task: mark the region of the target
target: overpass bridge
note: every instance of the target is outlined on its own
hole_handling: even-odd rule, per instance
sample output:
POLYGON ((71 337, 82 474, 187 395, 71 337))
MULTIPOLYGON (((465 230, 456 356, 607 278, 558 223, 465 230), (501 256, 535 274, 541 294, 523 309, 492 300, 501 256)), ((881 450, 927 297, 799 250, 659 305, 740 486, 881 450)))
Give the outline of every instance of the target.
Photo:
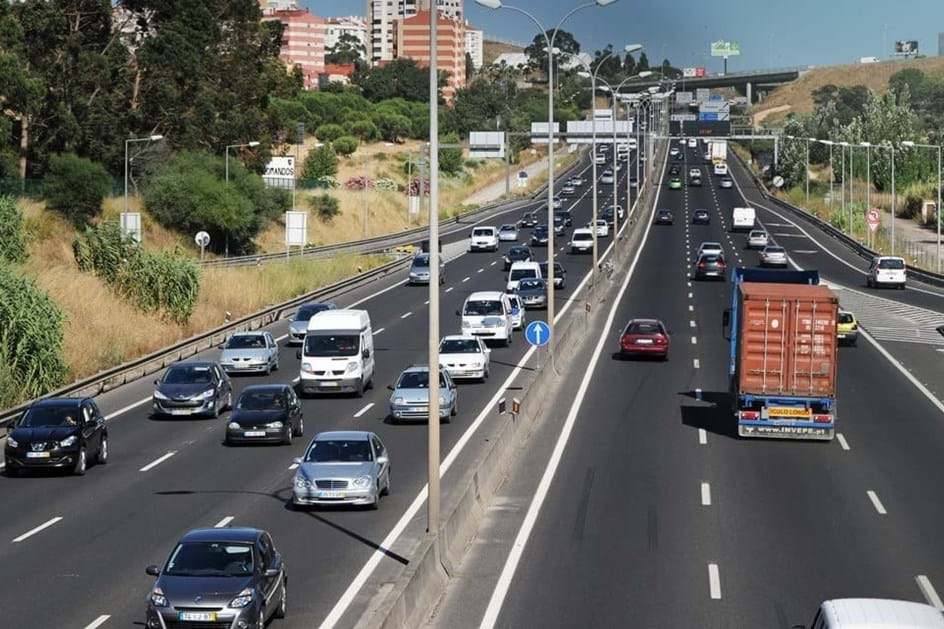
POLYGON ((640 81, 632 83, 633 88, 646 89, 653 86, 664 85, 669 85, 679 91, 693 91, 700 88, 713 88, 732 87, 744 92, 750 102, 753 102, 753 96, 756 91, 777 86, 794 81, 799 77, 801 73, 807 71, 809 66, 771 69, 729 73, 722 75, 713 75, 701 77, 684 77, 668 79, 653 79, 640 81))

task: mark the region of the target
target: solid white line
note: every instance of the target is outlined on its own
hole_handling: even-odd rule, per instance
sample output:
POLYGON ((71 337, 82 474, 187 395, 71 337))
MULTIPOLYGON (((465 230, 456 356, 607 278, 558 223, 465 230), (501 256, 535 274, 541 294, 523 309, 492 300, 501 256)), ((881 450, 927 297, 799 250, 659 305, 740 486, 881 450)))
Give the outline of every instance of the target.
POLYGON ((720 576, 719 572, 718 565, 714 563, 709 563, 708 566, 709 575, 710 595, 711 599, 718 600, 722 599, 721 590, 720 576))
POLYGON ((176 454, 176 451, 172 451, 167 453, 150 463, 139 469, 140 472, 147 472, 176 454))
POLYGON ((843 450, 848 451, 851 449, 846 439, 842 433, 837 433, 836 436, 839 443, 843 450))
POLYGON ((462 283, 468 282, 470 279, 470 277, 465 277, 462 281, 462 283))
POLYGON ((693 344, 697 344, 697 337, 693 336, 691 338, 691 343, 693 344))
POLYGON ((710 484, 706 482, 701 482, 701 504, 704 506, 711 506, 711 493, 710 484))
POLYGON ((104 416, 104 419, 107 421, 145 404, 152 401, 152 396, 147 397, 137 401, 109 414, 104 416))
POLYGON ((215 523, 214 528, 223 528, 227 526, 234 520, 234 516, 226 516, 216 524, 215 523))
POLYGON ((64 518, 61 516, 56 516, 42 524, 13 539, 12 542, 17 543, 21 542, 38 533, 54 525, 64 518))
POLYGON ((411 316, 412 312, 408 312, 400 316, 401 319, 405 319, 411 316))
POLYGON ((935 589, 926 575, 917 575, 916 580, 918 586, 928 603, 940 611, 944 611, 944 604, 935 589))
POLYGON ((887 511, 877 495, 873 490, 868 490, 867 494, 877 512, 882 515, 886 515, 887 511))
POLYGON ((102 625, 109 620, 111 616, 106 614, 103 614, 87 625, 86 625, 84 629, 96 629, 102 625))
POLYGON ((362 408, 353 415, 354 418, 358 418, 365 414, 365 413, 375 405, 373 401, 362 408))
POLYGON ((696 358, 697 359, 693 359, 693 366, 695 369, 699 369, 700 367, 700 360, 696 358))
POLYGON ((699 443, 701 445, 707 445, 707 433, 705 429, 701 428, 698 429, 699 443))
POLYGON ((385 328, 383 327, 376 330, 373 333, 374 337, 375 336, 380 334, 385 331, 385 328))
MULTIPOLYGON (((594 372, 608 340, 618 308, 633 276, 648 238, 661 191, 661 187, 656 195, 641 243, 637 249, 631 265, 615 298, 594 350, 551 456, 499 577, 480 625, 480 629, 491 629, 495 626, 524 550, 538 517, 562 458, 594 372)), ((662 177, 664 176, 667 159, 663 166, 662 177)))

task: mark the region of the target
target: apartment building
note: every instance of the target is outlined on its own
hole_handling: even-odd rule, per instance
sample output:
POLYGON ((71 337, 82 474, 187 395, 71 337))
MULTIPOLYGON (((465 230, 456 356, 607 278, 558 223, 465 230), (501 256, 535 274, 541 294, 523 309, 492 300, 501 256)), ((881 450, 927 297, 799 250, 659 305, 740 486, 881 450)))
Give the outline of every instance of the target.
POLYGON ((286 10, 270 10, 265 13, 264 20, 279 20, 284 24, 284 30, 280 57, 289 67, 296 66, 300 67, 304 78, 304 85, 307 89, 318 88, 319 77, 325 70, 326 35, 327 25, 325 19, 314 15, 303 9, 288 9, 286 10))
MULTIPOLYGON (((399 22, 415 16, 421 10, 429 11, 430 0, 367 0, 367 23, 369 43, 367 49, 369 61, 373 64, 394 60, 395 56, 394 46, 399 22)), ((460 22, 463 17, 463 0, 437 0, 437 6, 443 16, 460 22)))
POLYGON ((481 69, 484 63, 484 34, 482 30, 473 28, 466 21, 465 28, 465 39, 466 53, 471 56, 473 67, 477 70, 481 69))
MULTIPOLYGON (((465 68, 465 27, 463 22, 440 14, 438 19, 437 34, 437 65, 440 70, 449 72, 448 84, 443 89, 443 94, 447 102, 452 102, 458 89, 465 87, 466 83, 465 68)), ((395 58, 412 58, 421 66, 428 67, 430 62, 430 16, 428 10, 421 10, 415 15, 398 22, 394 48, 395 58)))
MULTIPOLYGON (((326 50, 330 50, 336 45, 343 35, 351 36, 357 39, 364 48, 365 52, 369 50, 369 44, 367 22, 364 17, 354 16, 340 17, 326 18, 326 35, 325 44, 326 50)), ((366 58, 369 56, 366 52, 361 58, 366 58)))

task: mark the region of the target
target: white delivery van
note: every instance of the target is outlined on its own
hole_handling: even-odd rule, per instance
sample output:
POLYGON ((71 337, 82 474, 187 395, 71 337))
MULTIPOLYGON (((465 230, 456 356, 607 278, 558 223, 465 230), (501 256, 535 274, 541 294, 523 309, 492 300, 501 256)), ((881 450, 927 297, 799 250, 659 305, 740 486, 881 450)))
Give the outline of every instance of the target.
POLYGON ((756 209, 748 207, 735 207, 732 211, 732 231, 747 230, 754 230, 756 219, 756 209))
POLYGON ((883 286, 891 286, 901 289, 905 288, 907 280, 907 268, 904 258, 896 256, 875 256, 872 261, 869 268, 867 278, 867 283, 869 287, 876 288, 883 286))
MULTIPOLYGON (((921 603, 886 599, 851 598, 823 601, 809 629, 872 629, 878 627, 886 627, 900 629, 944 629, 944 615, 934 607, 921 603)), ((805 625, 794 625, 800 627, 805 625)))
POLYGON ((373 386, 375 370, 375 359, 371 324, 368 312, 364 310, 331 310, 318 313, 310 319, 302 349, 297 353, 301 362, 298 389, 302 394, 346 392, 354 392, 359 398, 365 389, 373 386))
POLYGON ((506 288, 507 292, 513 292, 517 290, 519 283, 522 279, 543 279, 539 262, 514 262, 510 269, 506 288))
POLYGON ((503 341, 506 346, 511 344, 513 331, 512 307, 508 294, 494 291, 472 293, 466 300, 461 310, 457 312, 461 319, 461 334, 480 337, 484 340, 494 340, 503 341))
POLYGON ((470 247, 470 251, 497 251, 499 247, 499 238, 498 231, 495 227, 487 226, 473 228, 471 235, 470 247))
POLYGON ((728 168, 726 162, 714 162, 714 175, 719 176, 724 176, 728 175, 728 168))

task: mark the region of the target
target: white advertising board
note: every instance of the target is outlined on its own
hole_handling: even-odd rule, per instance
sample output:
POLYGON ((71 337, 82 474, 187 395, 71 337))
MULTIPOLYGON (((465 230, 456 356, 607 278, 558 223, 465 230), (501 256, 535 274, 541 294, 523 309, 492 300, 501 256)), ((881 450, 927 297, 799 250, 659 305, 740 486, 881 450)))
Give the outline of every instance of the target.
POLYGON ((505 156, 505 136, 504 132, 470 132, 469 138, 470 152, 470 157, 475 158, 496 158, 503 159, 505 156))
POLYGON ((285 214, 285 244, 288 246, 295 246, 304 247, 307 243, 307 224, 308 212, 288 211, 285 214))

